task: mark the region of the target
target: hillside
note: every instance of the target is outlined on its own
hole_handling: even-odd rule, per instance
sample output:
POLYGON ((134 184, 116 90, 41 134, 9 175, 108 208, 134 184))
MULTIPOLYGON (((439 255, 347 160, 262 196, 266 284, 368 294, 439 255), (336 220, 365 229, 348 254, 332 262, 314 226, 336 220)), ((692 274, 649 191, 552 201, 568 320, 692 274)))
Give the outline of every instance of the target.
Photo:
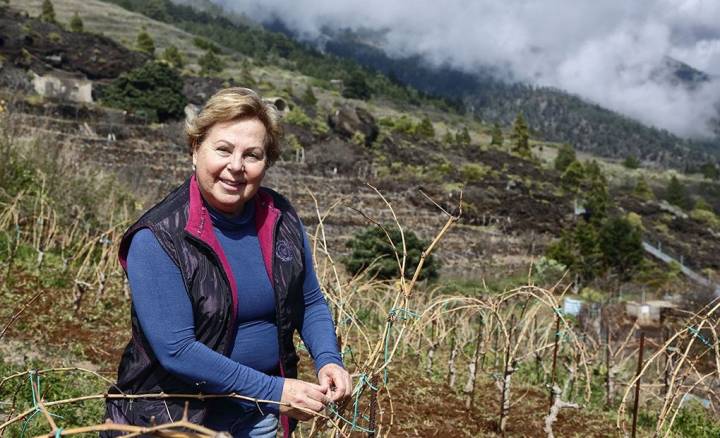
MULTIPOLYGON (((500 140, 488 120, 455 108, 453 100, 439 99, 365 70, 372 95, 364 99, 347 95, 348 75, 359 65, 301 47, 283 36, 221 21, 213 35, 213 15, 163 2, 117 1, 131 8, 143 4, 154 18, 99 0, 54 0, 58 24, 37 21, 41 0, 31 0, 0 9, 0 51, 1 147, 9 158, 0 165, 0 303, 2 319, 0 377, 28 369, 80 363, 111 379, 128 335, 129 292, 114 253, 121 231, 145 209, 190 175, 190 162, 182 133, 183 117, 153 122, 133 105, 113 109, 105 93, 114 80, 156 63, 137 50, 136 36, 144 29, 155 40, 157 59, 172 44, 183 54, 186 63, 174 73, 185 102, 199 105, 217 89, 231 85, 251 85, 267 97, 282 98, 290 108, 282 114, 285 134, 282 157, 268 172, 265 182, 291 199, 312 236, 318 270, 344 342, 343 352, 361 388, 372 388, 368 375, 383 379, 379 366, 394 350, 387 348, 391 333, 407 336, 380 392, 380 427, 392 430, 391 436, 430 436, 434 433, 502 436, 497 415, 506 400, 513 399, 508 436, 542 435, 551 377, 552 347, 560 344, 557 379, 563 378, 565 396, 582 404, 581 411, 562 411, 555 426, 557 435, 609 436, 617 431, 614 414, 634 375, 637 324, 620 301, 670 297, 683 306, 703 304, 708 291, 685 278, 677 267, 644 255, 629 277, 616 266, 585 280, 549 258, 549 250, 575 230, 602 229, 609 219, 625 220, 645 241, 661 248, 685 266, 717 282, 720 269, 720 183, 709 178, 600 158, 599 154, 578 151, 573 172, 555 167, 565 138, 552 142, 532 131, 521 148, 522 129, 503 124, 500 140), (400 279, 384 281, 345 273, 341 259, 349 254, 346 244, 370 219, 392 225, 394 215, 403 227, 430 241, 449 219, 438 207, 461 217, 440 241, 433 255, 442 261, 439 281, 419 284, 407 302, 397 301, 400 279), (36 75, 69 76, 92 86, 92 101, 80 102, 36 90, 36 75), (584 313, 575 316, 559 311, 565 293, 587 302, 584 313), (202 58, 212 51, 225 67, 215 72, 203 71, 202 58), (478 397, 463 388, 475 360, 478 397), (615 366, 607 369, 601 342, 613 343, 615 366), (87 31, 71 32, 66 24, 77 10, 87 31), (603 377, 618 378, 605 406, 603 377), (517 370, 511 397, 497 390, 517 370), (239 37, 256 31, 256 48, 239 37), (83 57, 95 47, 113 56, 83 57), (668 189, 673 179, 681 185, 678 193, 668 189), (524 343, 511 354, 511 340, 524 343), (605 210, 596 207, 599 193, 605 210)), ((48 377, 51 399, 106 391, 106 381, 48 377)), ((679 311, 666 325, 679 333, 678 349, 695 338, 688 326, 715 342, 712 315, 689 320, 679 311)), ((647 391, 646 413, 657 409, 662 370, 659 361, 647 391)), ((101 414, 93 404, 91 409, 59 411, 73 424, 88 424, 101 414)), ((713 370, 705 349, 682 370, 713 370)), ((648 344, 662 345, 668 335, 656 325, 647 328, 648 344)), ((646 414, 640 431, 648 435, 655 429, 655 414, 646 414)), ((22 384, 0 394, 1 410, 22 384)), ((680 410, 686 428, 696 418, 680 410)), ((36 419, 31 432, 42 434, 36 419)), ((687 378, 683 388, 699 383, 687 378)))
MULTIPOLYGON (((571 143, 576 148, 600 156, 621 159, 632 155, 659 166, 683 169, 704 163, 708 159, 718 163, 719 156, 717 142, 687 141, 666 131, 646 126, 641 123, 557 89, 508 82, 496 79, 490 72, 471 74, 447 68, 431 68, 419 58, 393 59, 377 48, 363 43, 349 36, 339 36, 323 44, 328 53, 355 60, 369 68, 375 69, 429 94, 463 100, 477 117, 487 122, 498 122, 505 126, 510 125, 518 113, 524 114, 530 126, 539 138, 550 141, 571 143)), ((673 67, 678 77, 688 81, 703 80, 702 73, 683 65, 673 67)))

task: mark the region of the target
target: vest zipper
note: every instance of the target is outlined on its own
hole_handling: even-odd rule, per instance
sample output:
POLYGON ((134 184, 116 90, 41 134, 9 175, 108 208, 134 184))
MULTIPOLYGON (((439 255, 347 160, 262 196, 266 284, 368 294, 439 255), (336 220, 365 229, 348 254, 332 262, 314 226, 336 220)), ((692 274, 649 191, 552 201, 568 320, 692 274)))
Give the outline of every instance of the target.
MULTIPOLYGON (((185 232, 186 235, 192 240, 199 244, 211 253, 220 269, 221 273, 231 295, 232 293, 232 285, 230 285, 230 281, 223 265, 218 256, 211 246, 206 243, 201 239, 189 233, 185 232)), ((233 330, 236 321, 233 315, 237 312, 232 310, 231 308, 230 319, 227 330, 226 342, 224 353, 228 358, 232 347, 230 341, 234 339, 233 330)), ((233 305, 232 297, 230 297, 230 303, 233 305)))

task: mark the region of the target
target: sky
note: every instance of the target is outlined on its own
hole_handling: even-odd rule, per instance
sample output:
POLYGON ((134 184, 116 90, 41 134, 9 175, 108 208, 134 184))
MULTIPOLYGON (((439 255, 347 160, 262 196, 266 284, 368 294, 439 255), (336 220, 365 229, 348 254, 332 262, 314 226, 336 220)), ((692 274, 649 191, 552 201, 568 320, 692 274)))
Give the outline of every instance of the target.
POLYGON ((306 41, 321 42, 324 30, 373 31, 383 36, 377 42, 391 56, 421 55, 429 64, 450 66, 466 72, 473 72, 484 66, 494 67, 503 78, 562 89, 651 125, 666 129, 683 136, 704 137, 711 135, 707 122, 717 116, 720 99, 720 0, 445 0, 441 2, 432 0, 213 0, 213 2, 260 22, 279 20, 306 41), (711 75, 713 79, 694 89, 673 82, 657 71, 668 56, 686 63, 711 75))

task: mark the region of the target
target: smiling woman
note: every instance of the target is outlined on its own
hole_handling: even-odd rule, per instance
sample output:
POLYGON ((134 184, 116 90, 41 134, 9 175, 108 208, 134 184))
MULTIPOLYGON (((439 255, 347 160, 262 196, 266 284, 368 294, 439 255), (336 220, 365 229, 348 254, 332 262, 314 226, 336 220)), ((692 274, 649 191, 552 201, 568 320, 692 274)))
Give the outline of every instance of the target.
MULTIPOLYGON (((294 420, 306 420, 332 402, 347 400, 353 387, 338 351, 332 319, 315 274, 309 246, 302 223, 285 197, 261 186, 266 170, 278 158, 280 131, 275 110, 250 89, 232 88, 220 91, 210 99, 199 115, 185 125, 194 169, 187 181, 143 215, 126 233, 120 245, 120 261, 126 271, 132 292, 132 337, 120 362, 117 386, 110 390, 133 394, 158 393, 235 393, 260 400, 280 402, 263 405, 220 398, 211 401, 189 400, 188 420, 219 430, 229 431, 234 437, 274 437, 281 419, 286 436, 293 430, 294 420), (297 329, 313 358, 319 382, 315 383, 296 380, 298 358, 292 338, 297 329)), ((144 426, 181 419, 186 400, 174 398, 159 400, 108 400, 106 418, 114 423, 144 426)))

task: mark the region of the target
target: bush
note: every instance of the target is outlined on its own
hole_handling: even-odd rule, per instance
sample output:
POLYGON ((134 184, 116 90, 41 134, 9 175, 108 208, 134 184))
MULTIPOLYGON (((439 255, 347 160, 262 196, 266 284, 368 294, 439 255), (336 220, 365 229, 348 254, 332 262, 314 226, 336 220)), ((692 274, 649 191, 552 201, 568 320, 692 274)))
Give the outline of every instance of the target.
POLYGON ((720 218, 711 211, 704 209, 698 208, 694 208, 690 213, 690 217, 695 220, 703 223, 715 229, 720 230, 720 218))
POLYGON ((103 103, 109 106, 126 110, 145 117, 152 122, 158 121, 162 122, 172 119, 181 119, 184 115, 184 107, 188 103, 183 93, 183 81, 177 72, 165 63, 150 61, 143 66, 129 72, 112 81, 103 91, 103 103))
POLYGON ((154 41, 150 35, 144 30, 138 34, 136 44, 139 51, 147 53, 153 56, 155 51, 155 46, 154 41))
POLYGON ((599 243, 599 247, 603 255, 603 262, 606 267, 615 271, 622 280, 629 280, 640 265, 644 254, 642 246, 642 235, 641 228, 634 224, 631 219, 620 217, 607 219, 601 226, 598 237, 599 243))
POLYGON ((466 163, 461 166, 460 171, 463 179, 466 183, 470 183, 477 182, 481 181, 485 175, 489 172, 490 168, 481 164, 473 163, 466 163))
POLYGON ((502 145, 504 141, 503 136, 502 130, 499 123, 495 122, 492 129, 491 134, 491 145, 498 145, 498 146, 502 145))
POLYGON ((51 23, 56 23, 56 17, 53 4, 50 0, 44 0, 41 6, 41 13, 39 17, 41 21, 51 23))
POLYGON ((192 40, 195 46, 203 50, 211 52, 215 54, 220 54, 220 47, 213 43, 203 38, 199 37, 196 37, 192 40))
POLYGON ((677 177, 674 174, 671 178, 665 191, 665 199, 669 202, 685 210, 689 210, 692 206, 692 200, 691 200, 687 189, 683 183, 679 181, 677 177))
POLYGON ((426 138, 433 139, 435 135, 435 131, 431 121, 426 115, 420 122, 417 126, 415 130, 418 135, 426 138))
POLYGON ((710 418, 712 414, 699 403, 692 401, 684 406, 680 411, 673 425, 673 431, 679 435, 677 436, 704 438, 716 437, 720 436, 720 424, 710 418))
POLYGON ((556 170, 562 173, 574 162, 576 162, 576 154, 573 148, 568 144, 563 144, 559 149, 556 157, 554 161, 554 166, 556 170))
POLYGON ((313 128, 313 121, 299 106, 295 106, 285 115, 284 120, 289 124, 290 124, 307 128, 313 128))
POLYGON ((182 69, 184 65, 184 58, 182 54, 177 47, 173 45, 169 45, 163 52, 162 59, 172 66, 173 68, 182 69))
POLYGON ((313 107, 318 103, 318 100, 313 91, 312 85, 308 85, 304 92, 302 96, 302 101, 307 105, 313 107))
POLYGON ((341 95, 346 98, 368 100, 371 98, 372 94, 371 88, 368 84, 364 73, 360 71, 355 71, 349 77, 346 82, 341 95))
POLYGON ((637 169, 639 168, 641 163, 637 157, 633 155, 630 155, 624 159, 623 164, 624 167, 630 169, 637 169))
MULTIPOLYGON (((378 227, 372 226, 359 231, 346 245, 351 251, 351 255, 343 259, 344 266, 354 275, 366 269, 368 273, 382 279, 399 278, 399 267, 393 249, 384 231, 378 227)), ((429 244, 421 240, 411 231, 405 231, 405 240, 407 252, 407 257, 404 275, 407 278, 411 278, 415 271, 422 253, 429 244)), ((425 259, 419 279, 431 279, 437 277, 440 262, 431 255, 425 259)), ((402 242, 399 230, 393 227, 386 227, 397 251, 398 257, 402 257, 402 242)))
POLYGON ((223 60, 213 51, 207 50, 203 56, 199 59, 198 63, 201 68, 200 74, 203 76, 208 76, 221 73, 225 69, 225 64, 223 60))
POLYGON ((655 199, 655 195, 645 179, 645 178, 641 176, 638 179, 634 189, 634 194, 640 198, 644 200, 650 200, 655 199))
POLYGON ((84 27, 82 19, 80 17, 77 12, 75 12, 71 19, 69 24, 71 31, 76 32, 82 32, 84 31, 84 27))

